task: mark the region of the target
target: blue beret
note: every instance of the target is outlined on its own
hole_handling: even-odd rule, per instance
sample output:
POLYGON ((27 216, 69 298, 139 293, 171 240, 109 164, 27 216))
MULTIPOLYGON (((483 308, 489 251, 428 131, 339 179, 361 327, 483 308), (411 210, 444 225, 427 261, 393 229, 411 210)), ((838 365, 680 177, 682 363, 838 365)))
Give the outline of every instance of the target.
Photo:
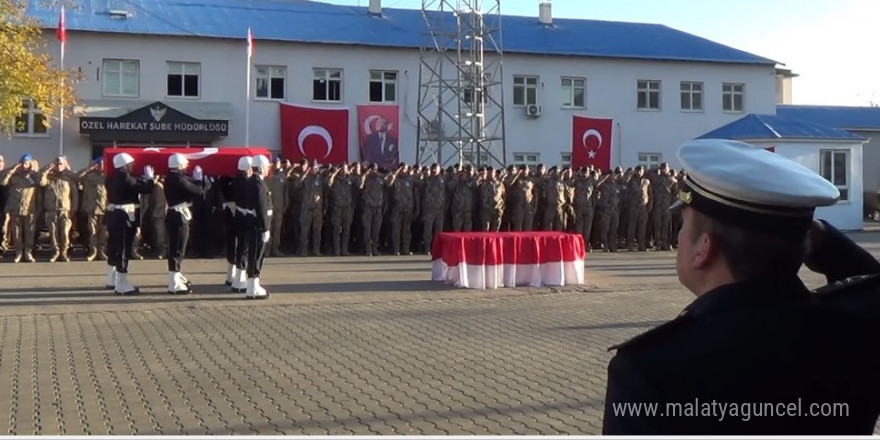
POLYGON ((29 161, 33 159, 31 155, 29 153, 25 153, 20 157, 20 161, 18 162, 24 162, 29 161))

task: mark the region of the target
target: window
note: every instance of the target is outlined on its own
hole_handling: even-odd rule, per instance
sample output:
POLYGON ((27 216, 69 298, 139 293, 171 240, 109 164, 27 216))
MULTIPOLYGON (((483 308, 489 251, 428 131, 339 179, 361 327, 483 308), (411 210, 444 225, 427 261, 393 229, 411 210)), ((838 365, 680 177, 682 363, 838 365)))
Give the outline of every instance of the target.
POLYGON ((638 164, 644 166, 648 170, 658 166, 661 162, 662 158, 662 153, 638 153, 638 164))
POLYGON ((167 96, 172 97, 178 97, 199 98, 199 87, 200 63, 168 62, 167 87, 167 96))
POLYGON ((132 60, 117 60, 107 59, 103 61, 103 96, 116 96, 137 97, 139 90, 139 62, 132 60))
POLYGON ((22 105, 21 114, 15 118, 15 124, 14 131, 17 136, 43 136, 47 135, 47 128, 45 124, 45 118, 40 110, 36 105, 33 100, 23 100, 22 105))
POLYGON ((397 75, 396 71, 374 71, 370 71, 369 94, 369 101, 378 103, 389 102, 396 102, 397 75))
POLYGON ((470 164, 475 166, 480 165, 478 166, 484 166, 489 164, 489 156, 487 152, 480 152, 479 155, 480 160, 479 164, 475 160, 476 155, 472 152, 462 152, 463 159, 466 164, 470 164))
POLYGON ((285 97, 285 89, 286 67, 280 66, 262 66, 258 65, 256 68, 256 98, 260 99, 283 100, 285 97))
POLYGON ((560 162, 561 167, 570 167, 571 165, 571 161, 572 153, 568 152, 566 153, 561 153, 561 164, 560 162))
POLYGON ((848 181, 849 159, 849 150, 820 150, 820 174, 839 189, 840 193, 840 201, 848 201, 848 181))
POLYGON ((723 110, 729 112, 744 112, 744 84, 732 84, 724 83, 722 90, 723 110))
POLYGON ((539 163, 540 155, 537 153, 513 153, 513 161, 516 166, 525 165, 534 167, 539 163))
POLYGON ((342 70, 336 69, 314 69, 313 92, 313 100, 317 101, 334 102, 342 102, 342 70))
POLYGON ((563 93, 563 107, 568 108, 585 108, 585 78, 571 78, 563 77, 561 82, 563 93))
POLYGON ((522 107, 529 105, 536 105, 539 103, 538 88, 539 77, 535 76, 514 76, 513 97, 513 106, 522 107))
POLYGON ((699 112, 703 110, 703 83, 699 82, 681 82, 680 90, 681 96, 681 111, 699 112))
POLYGON ((660 81, 639 80, 637 83, 637 108, 640 110, 660 110, 660 81))

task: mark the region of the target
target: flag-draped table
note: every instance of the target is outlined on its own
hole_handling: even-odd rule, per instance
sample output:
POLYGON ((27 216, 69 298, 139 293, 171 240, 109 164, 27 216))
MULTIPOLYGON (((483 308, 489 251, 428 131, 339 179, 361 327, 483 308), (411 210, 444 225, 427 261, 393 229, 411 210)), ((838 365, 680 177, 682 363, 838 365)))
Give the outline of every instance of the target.
POLYGON ((530 286, 530 287, 575 285, 582 284, 584 280, 585 245, 581 235, 556 232, 506 232, 498 233, 479 232, 475 233, 442 233, 435 237, 432 249, 432 280, 445 282, 457 287, 477 289, 495 289, 501 287, 530 286))

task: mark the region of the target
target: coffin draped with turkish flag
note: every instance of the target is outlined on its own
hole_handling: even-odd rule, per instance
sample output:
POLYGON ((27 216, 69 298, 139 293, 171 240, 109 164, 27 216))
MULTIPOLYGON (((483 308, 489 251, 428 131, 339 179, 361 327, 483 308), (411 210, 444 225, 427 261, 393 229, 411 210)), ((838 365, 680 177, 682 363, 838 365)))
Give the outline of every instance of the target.
POLYGON ((168 159, 172 154, 179 153, 184 155, 189 161, 188 170, 192 170, 197 164, 202 167, 205 176, 234 176, 238 171, 237 167, 239 159, 246 156, 264 155, 272 161, 272 156, 268 149, 260 147, 216 147, 212 148, 108 148, 103 151, 103 167, 108 177, 114 173, 113 159, 117 154, 127 153, 134 158, 133 171, 134 175, 141 175, 145 165, 151 165, 157 175, 165 175, 168 171, 168 159))
POLYGON ((613 119, 592 118, 577 116, 573 116, 572 126, 573 132, 571 163, 574 169, 589 165, 593 165, 601 170, 608 170, 611 166, 611 157, 613 125, 613 119))
POLYGON ((349 110, 344 108, 340 109, 307 107, 284 103, 280 103, 280 112, 282 156, 286 159, 296 162, 304 158, 310 162, 316 162, 324 164, 340 164, 348 162, 349 136, 349 110))

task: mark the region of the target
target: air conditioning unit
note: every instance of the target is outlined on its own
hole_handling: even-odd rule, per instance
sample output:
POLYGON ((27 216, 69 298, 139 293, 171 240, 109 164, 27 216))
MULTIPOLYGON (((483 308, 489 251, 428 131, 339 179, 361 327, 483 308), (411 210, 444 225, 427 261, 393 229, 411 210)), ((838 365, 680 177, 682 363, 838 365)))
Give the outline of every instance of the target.
POLYGON ((530 104, 526 106, 526 115, 532 118, 536 118, 541 116, 542 111, 542 107, 536 104, 530 104))

